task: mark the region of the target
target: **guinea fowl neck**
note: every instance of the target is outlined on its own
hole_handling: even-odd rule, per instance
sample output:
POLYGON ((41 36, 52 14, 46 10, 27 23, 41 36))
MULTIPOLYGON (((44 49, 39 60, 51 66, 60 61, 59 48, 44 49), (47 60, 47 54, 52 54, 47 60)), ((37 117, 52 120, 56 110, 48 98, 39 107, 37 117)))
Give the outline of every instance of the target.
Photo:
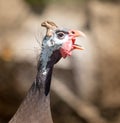
POLYGON ((59 51, 60 50, 57 50, 53 52, 50 50, 46 50, 45 55, 44 52, 44 48, 41 54, 40 59, 38 63, 38 72, 36 78, 36 86, 37 84, 38 88, 41 88, 41 84, 43 86, 44 94, 47 96, 50 90, 50 88, 52 73, 54 64, 55 64, 61 59, 61 55, 59 51))

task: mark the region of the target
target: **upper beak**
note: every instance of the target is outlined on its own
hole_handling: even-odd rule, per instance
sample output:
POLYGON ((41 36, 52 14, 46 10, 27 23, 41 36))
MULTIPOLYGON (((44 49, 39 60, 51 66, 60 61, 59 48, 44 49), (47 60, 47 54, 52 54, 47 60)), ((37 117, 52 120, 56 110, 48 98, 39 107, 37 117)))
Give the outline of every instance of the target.
POLYGON ((69 32, 70 36, 77 37, 84 37, 85 39, 86 35, 84 33, 78 30, 70 30, 69 32))

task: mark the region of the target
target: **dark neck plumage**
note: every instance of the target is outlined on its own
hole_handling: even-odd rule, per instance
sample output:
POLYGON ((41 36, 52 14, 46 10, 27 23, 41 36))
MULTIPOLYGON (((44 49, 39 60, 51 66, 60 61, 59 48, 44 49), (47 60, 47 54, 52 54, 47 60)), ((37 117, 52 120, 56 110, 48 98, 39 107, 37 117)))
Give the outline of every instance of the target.
POLYGON ((41 54, 40 59, 38 63, 38 70, 35 83, 38 88, 38 89, 42 89, 44 90, 44 94, 47 96, 50 90, 50 86, 51 82, 52 73, 54 65, 55 64, 61 59, 61 55, 59 51, 60 50, 53 51, 51 55, 49 51, 50 50, 46 51, 49 53, 45 54, 43 53, 44 49, 41 54), (42 88, 41 86, 42 84, 42 88))

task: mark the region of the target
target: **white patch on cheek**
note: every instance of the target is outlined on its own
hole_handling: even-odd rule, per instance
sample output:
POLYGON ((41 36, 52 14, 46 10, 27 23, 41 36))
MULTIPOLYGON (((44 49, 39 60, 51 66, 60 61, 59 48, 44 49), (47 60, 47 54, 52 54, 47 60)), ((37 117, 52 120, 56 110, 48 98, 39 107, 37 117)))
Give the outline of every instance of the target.
POLYGON ((54 38, 55 42, 55 45, 61 45, 67 41, 69 40, 69 36, 67 35, 62 39, 58 39, 58 37, 56 37, 54 38))
POLYGON ((55 41, 53 40, 49 40, 46 45, 46 46, 50 47, 55 45, 55 41))

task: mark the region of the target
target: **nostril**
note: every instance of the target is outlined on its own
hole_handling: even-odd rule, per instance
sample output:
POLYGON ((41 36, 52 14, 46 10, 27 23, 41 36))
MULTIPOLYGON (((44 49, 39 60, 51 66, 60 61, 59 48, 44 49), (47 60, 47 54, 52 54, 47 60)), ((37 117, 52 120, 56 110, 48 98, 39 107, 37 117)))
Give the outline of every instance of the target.
POLYGON ((70 32, 73 34, 75 34, 75 32, 73 31, 70 32))

